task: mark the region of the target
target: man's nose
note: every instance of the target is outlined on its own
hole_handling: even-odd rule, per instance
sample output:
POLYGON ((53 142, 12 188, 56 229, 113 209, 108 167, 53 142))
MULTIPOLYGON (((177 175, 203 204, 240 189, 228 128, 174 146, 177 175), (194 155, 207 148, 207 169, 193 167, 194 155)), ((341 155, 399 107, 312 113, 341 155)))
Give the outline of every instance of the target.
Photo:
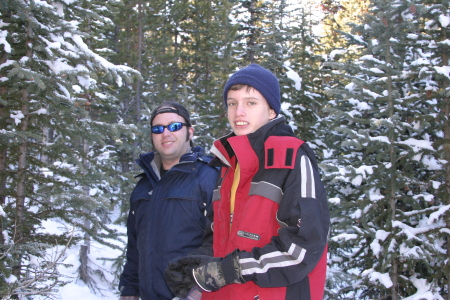
POLYGON ((166 126, 163 130, 162 135, 166 135, 165 136, 172 134, 171 133, 167 127, 166 126))

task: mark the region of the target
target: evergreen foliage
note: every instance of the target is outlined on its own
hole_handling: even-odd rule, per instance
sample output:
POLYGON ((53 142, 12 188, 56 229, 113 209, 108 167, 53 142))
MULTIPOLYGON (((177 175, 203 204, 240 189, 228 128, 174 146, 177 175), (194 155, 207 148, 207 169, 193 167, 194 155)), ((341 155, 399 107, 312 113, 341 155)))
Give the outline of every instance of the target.
POLYGON ((251 63, 258 63, 274 72, 280 80, 282 95, 282 112, 298 137, 308 142, 316 151, 327 187, 333 224, 329 242, 330 255, 326 299, 442 299, 449 296, 450 277, 449 243, 450 213, 449 37, 450 15, 449 1, 423 0, 323 0, 318 4, 311 1, 215 0, 59 0, 55 1, 3 0, 0 4, 0 232, 0 297, 11 295, 47 295, 60 289, 68 280, 59 271, 67 251, 72 248, 80 249, 77 278, 98 295, 104 294, 97 285, 102 280, 114 291, 116 282, 106 279, 111 273, 116 277, 121 274, 126 240, 113 230, 114 226, 124 227, 129 197, 139 170, 133 159, 152 149, 149 120, 151 111, 164 100, 179 101, 189 108, 195 131, 195 143, 208 150, 214 140, 229 132, 222 96, 223 86, 231 73, 251 63), (90 258, 89 247, 93 242, 118 251, 112 269, 105 272, 90 258), (46 231, 48 224, 58 224, 62 229, 54 233, 46 231), (323 36, 319 36, 318 25, 323 25, 323 36))
POLYGON ((350 32, 351 27, 361 23, 361 17, 368 13, 369 0, 342 0, 338 1, 334 0, 323 0, 320 5, 324 14, 324 17, 322 21, 323 36, 321 41, 324 46, 329 49, 348 49, 348 45, 342 38, 341 32, 350 32))
MULTIPOLYGON (((332 141, 337 141, 329 175, 333 173, 330 192, 340 200, 334 214, 335 227, 331 241, 332 259, 341 267, 342 273, 336 270, 336 277, 345 279, 335 281, 337 293, 332 297, 356 297, 362 299, 385 297, 392 299, 401 299, 413 295, 420 298, 429 293, 435 299, 448 292, 448 287, 443 288, 431 275, 432 269, 441 253, 445 238, 436 244, 437 233, 445 224, 444 219, 433 217, 434 212, 442 209, 442 202, 438 199, 431 181, 439 167, 439 155, 433 148, 433 139, 430 135, 430 119, 423 113, 437 110, 420 90, 420 86, 434 84, 423 77, 420 81, 413 75, 416 64, 421 64, 418 54, 422 54, 423 40, 414 40, 423 25, 423 18, 409 1, 393 1, 373 0, 367 15, 360 26, 354 26, 351 33, 347 34, 347 40, 362 47, 361 57, 353 61, 340 63, 327 64, 341 70, 342 82, 347 83, 329 91, 333 98, 327 111, 331 113, 334 125, 332 141)), ((441 273, 444 282, 448 276, 441 273)))
POLYGON ((323 138, 318 127, 320 123, 322 113, 322 109, 327 99, 323 92, 322 85, 328 70, 322 68, 323 58, 322 53, 324 49, 320 42, 320 37, 316 31, 318 21, 313 14, 312 6, 305 5, 287 11, 288 19, 285 25, 287 31, 285 40, 283 44, 288 45, 285 55, 284 68, 285 77, 281 82, 286 108, 284 111, 294 130, 298 137, 307 142, 316 150, 317 155, 322 156, 322 152, 323 138))
POLYGON ((449 297, 450 293, 450 245, 449 241, 450 231, 450 219, 449 176, 450 172, 449 163, 450 153, 449 142, 450 134, 449 125, 450 102, 449 49, 450 1, 424 1, 417 3, 411 3, 410 9, 411 13, 415 13, 423 19, 417 30, 410 37, 417 45, 413 54, 416 63, 412 64, 411 71, 414 75, 414 88, 410 95, 415 99, 413 104, 418 110, 415 122, 423 126, 423 137, 431 143, 433 147, 432 151, 423 154, 421 159, 429 165, 428 170, 422 170, 427 176, 427 185, 423 186, 431 195, 424 193, 421 200, 427 202, 430 208, 418 211, 423 219, 432 228, 422 233, 424 238, 428 242, 432 258, 417 269, 418 278, 420 273, 428 275, 427 283, 442 295, 449 297))
MULTIPOLYGON (((77 12, 64 2, 56 2, 51 5, 43 1, 30 2, 10 0, 2 3, 1 24, 6 35, 1 54, 1 111, 3 136, 0 147, 2 151, 2 202, 4 213, 2 217, 2 247, 0 263, 4 272, 0 279, 0 289, 2 296, 12 295, 45 294, 54 291, 61 281, 54 269, 49 269, 45 249, 58 245, 68 245, 69 239, 77 243, 81 235, 71 235, 71 227, 79 228, 98 241, 113 247, 107 239, 114 237, 114 232, 106 226, 110 221, 107 217, 111 202, 108 194, 112 190, 107 176, 115 172, 110 163, 105 161, 116 150, 107 144, 108 139, 114 139, 120 126, 104 122, 99 115, 104 108, 111 105, 114 98, 98 89, 102 76, 120 86, 123 80, 130 80, 138 73, 128 68, 112 65, 89 49, 75 23, 64 20, 64 16, 71 16, 76 19, 77 12), (43 222, 60 222, 65 229, 59 234, 51 234, 42 229, 43 222)), ((55 269, 60 262, 56 260, 51 262, 55 269)))

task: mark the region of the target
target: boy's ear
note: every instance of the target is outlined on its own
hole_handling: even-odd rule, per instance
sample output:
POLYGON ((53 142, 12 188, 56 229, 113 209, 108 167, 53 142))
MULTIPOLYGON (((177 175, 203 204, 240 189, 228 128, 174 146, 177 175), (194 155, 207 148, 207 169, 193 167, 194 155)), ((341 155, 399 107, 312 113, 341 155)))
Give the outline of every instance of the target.
POLYGON ((274 110, 272 109, 270 109, 269 112, 269 119, 272 120, 276 117, 276 114, 274 110))

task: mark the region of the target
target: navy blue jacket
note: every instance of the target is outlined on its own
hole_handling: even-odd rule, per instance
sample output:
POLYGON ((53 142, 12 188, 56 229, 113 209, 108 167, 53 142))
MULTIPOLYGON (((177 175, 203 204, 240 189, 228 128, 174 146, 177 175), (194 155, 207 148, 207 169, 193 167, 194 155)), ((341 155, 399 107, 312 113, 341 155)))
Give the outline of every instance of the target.
POLYGON ((179 163, 172 168, 160 179, 160 156, 155 152, 143 154, 136 161, 143 171, 130 199, 130 210, 127 222, 128 243, 127 248, 127 260, 120 279, 119 288, 122 296, 139 296, 144 300, 173 299, 174 296, 165 282, 164 273, 169 261, 177 257, 186 255, 191 251, 202 245, 202 238, 206 223, 206 212, 210 207, 212 195, 219 173, 217 169, 208 165, 212 157, 204 155, 204 149, 200 147, 194 147, 191 152, 182 156, 179 163))

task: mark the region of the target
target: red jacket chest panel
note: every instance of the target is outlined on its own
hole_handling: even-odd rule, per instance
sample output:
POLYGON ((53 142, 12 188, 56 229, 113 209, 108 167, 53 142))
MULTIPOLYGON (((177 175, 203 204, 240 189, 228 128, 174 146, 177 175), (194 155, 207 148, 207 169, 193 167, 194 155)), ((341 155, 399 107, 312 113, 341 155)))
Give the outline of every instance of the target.
POLYGON ((293 169, 296 160, 297 150, 304 142, 296 138, 287 136, 271 136, 266 140, 264 144, 265 152, 265 169, 280 168, 284 168, 293 169))
MULTIPOLYGON (((278 172, 274 169, 293 169, 298 149, 304 142, 294 137, 284 136, 272 136, 265 140, 263 157, 256 154, 246 136, 236 136, 228 140, 236 155, 227 159, 231 167, 222 167, 222 182, 220 188, 220 200, 213 203, 214 215, 214 243, 213 247, 215 256, 223 256, 237 248, 246 251, 250 251, 255 247, 261 247, 270 242, 272 237, 278 235, 279 223, 276 217, 279 206, 279 200, 282 195, 281 187, 265 181, 263 176, 254 183, 254 177, 260 165, 259 161, 265 160, 265 172, 278 172), (240 165, 240 180, 236 192, 233 221, 230 227, 230 206, 231 188, 233 184, 235 173, 235 165, 238 160, 240 165)), ((222 153, 224 158, 226 153, 222 153)))

